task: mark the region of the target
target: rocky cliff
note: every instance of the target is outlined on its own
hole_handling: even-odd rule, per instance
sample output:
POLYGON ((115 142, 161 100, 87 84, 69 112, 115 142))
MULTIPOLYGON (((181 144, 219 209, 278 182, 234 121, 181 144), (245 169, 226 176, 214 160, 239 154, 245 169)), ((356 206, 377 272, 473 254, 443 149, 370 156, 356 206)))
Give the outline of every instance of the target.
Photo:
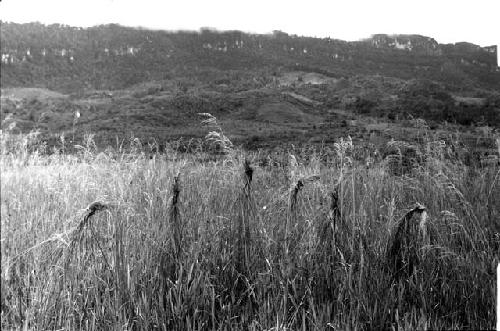
POLYGON ((291 35, 278 31, 268 35, 249 34, 238 31, 221 32, 205 29, 198 32, 170 32, 128 28, 117 25, 107 25, 84 29, 56 24, 47 26, 38 23, 20 24, 2 22, 1 28, 1 82, 3 87, 16 86, 35 86, 67 91, 73 91, 85 88, 109 89, 122 88, 145 81, 199 74, 208 70, 265 71, 270 72, 282 68, 305 69, 322 73, 332 77, 346 77, 354 75, 377 74, 407 79, 414 78, 426 78, 458 86, 463 85, 493 89, 500 89, 500 73, 497 65, 496 46, 482 47, 468 43, 440 44, 430 37, 415 35, 375 35, 365 41, 349 42, 327 38, 321 39, 291 35))

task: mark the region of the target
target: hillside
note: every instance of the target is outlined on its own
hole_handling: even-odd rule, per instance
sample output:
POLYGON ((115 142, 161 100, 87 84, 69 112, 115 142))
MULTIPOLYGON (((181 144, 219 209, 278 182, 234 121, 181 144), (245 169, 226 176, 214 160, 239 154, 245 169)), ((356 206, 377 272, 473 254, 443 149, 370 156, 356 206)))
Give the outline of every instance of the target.
POLYGON ((286 142, 311 144, 327 142, 348 134, 361 140, 379 136, 385 139, 412 136, 413 129, 407 124, 416 118, 423 118, 436 130, 451 123, 471 141, 479 129, 471 127, 500 126, 500 73, 496 60, 496 47, 481 47, 467 43, 442 45, 429 37, 414 35, 374 35, 368 39, 356 42, 295 36, 278 31, 268 35, 249 34, 238 31, 221 32, 205 29, 198 32, 172 32, 137 29, 114 25, 99 26, 85 29, 60 25, 2 23, 1 27, 1 46, 2 128, 20 132, 39 130, 49 142, 58 140, 61 132, 81 140, 88 131, 96 134, 96 139, 104 144, 132 135, 145 139, 167 140, 201 138, 206 134, 197 113, 208 112, 216 116, 232 140, 249 148, 268 147, 286 142), (75 121, 76 112, 81 116, 75 121))
POLYGON ((83 88, 104 89, 122 89, 141 82, 183 76, 195 76, 199 79, 209 80, 214 77, 201 75, 207 69, 273 72, 279 68, 304 69, 321 72, 334 77, 344 77, 360 74, 376 74, 404 79, 417 78, 431 79, 460 87, 479 87, 500 90, 500 73, 497 66, 496 47, 482 48, 472 44, 440 45, 432 38, 415 35, 402 35, 398 36, 376 35, 363 41, 347 42, 339 40, 292 36, 278 31, 271 35, 256 35, 235 31, 219 32, 206 29, 199 32, 170 32, 135 29, 114 25, 99 26, 85 29, 59 25, 1 23, 2 87, 35 86, 70 92, 83 88))

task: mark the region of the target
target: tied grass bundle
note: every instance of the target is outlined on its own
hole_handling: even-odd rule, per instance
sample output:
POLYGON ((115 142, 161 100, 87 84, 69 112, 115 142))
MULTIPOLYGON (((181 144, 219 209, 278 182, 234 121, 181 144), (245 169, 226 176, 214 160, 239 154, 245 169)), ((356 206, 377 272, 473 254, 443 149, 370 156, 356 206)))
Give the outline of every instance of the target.
POLYGON ((244 175, 244 186, 241 194, 238 200, 239 204, 239 211, 237 221, 237 248, 235 265, 237 270, 240 274, 245 274, 249 266, 249 251, 251 240, 251 236, 250 221, 253 215, 254 208, 251 193, 251 186, 254 170, 249 162, 246 158, 243 165, 244 175))
POLYGON ((169 208, 169 219, 171 228, 173 232, 173 238, 174 250, 175 256, 179 257, 182 252, 182 232, 183 232, 179 207, 180 183, 180 172, 174 178, 172 186, 172 195, 171 202, 169 208))
POLYGON ((85 214, 82 220, 79 224, 76 229, 72 234, 68 253, 65 258, 64 267, 65 272, 67 272, 75 250, 77 246, 83 245, 85 247, 79 247, 85 251, 92 247, 94 242, 97 245, 101 252, 106 264, 110 267, 108 262, 101 246, 99 242, 99 239, 92 225, 91 220, 94 215, 99 212, 108 209, 107 205, 99 201, 95 201, 88 205, 88 206, 85 210, 85 214), (87 236, 85 232, 86 228, 90 230, 90 237, 87 236))
MULTIPOLYGON (((310 176, 301 178, 291 185, 290 189, 288 211, 286 219, 283 240, 283 248, 284 258, 281 262, 280 267, 283 279, 284 286, 283 301, 283 321, 285 324, 289 316, 289 289, 291 273, 291 266, 293 263, 290 258, 295 254, 291 254, 297 247, 303 234, 303 223, 297 221, 297 209, 298 195, 302 188, 307 184, 315 182, 321 178, 317 175, 312 175, 310 176)), ((292 177, 294 178, 297 165, 294 155, 290 156, 292 177)))
POLYGON ((295 214, 297 210, 297 199, 299 191, 303 188, 306 184, 315 182, 319 180, 320 176, 316 175, 312 175, 310 176, 301 178, 296 181, 292 186, 290 190, 290 199, 289 203, 290 213, 295 214))
POLYGON ((420 254, 420 250, 424 244, 427 237, 426 225, 427 217, 426 207, 418 203, 412 210, 411 210, 399 221, 393 236, 389 243, 389 247, 387 253, 387 262, 392 274, 395 279, 408 278, 413 274, 421 259, 420 254))
POLYGON ((326 250, 331 252, 331 249, 335 247, 335 239, 337 232, 345 230, 346 229, 339 229, 340 223, 344 224, 343 223, 342 218, 341 207, 339 204, 339 198, 338 189, 336 188, 329 193, 330 201, 329 209, 327 214, 322 225, 318 227, 318 236, 321 249, 326 244, 327 246, 331 244, 333 246, 326 250))
POLYGON ((296 181, 290 188, 288 210, 285 226, 284 237, 283 236, 284 244, 285 255, 288 255, 289 250, 295 248, 299 242, 299 238, 303 233, 303 222, 298 222, 297 218, 298 208, 297 209, 298 201, 298 197, 299 193, 305 185, 318 181, 321 177, 317 175, 312 175, 310 176, 301 178, 296 181), (293 237, 293 240, 290 238, 293 237))
POLYGON ((253 178, 254 170, 249 161, 245 159, 243 165, 243 178, 244 186, 240 192, 234 207, 237 213, 236 218, 236 241, 233 247, 233 262, 236 278, 233 282, 235 298, 238 298, 237 303, 238 311, 244 315, 252 315, 258 307, 254 292, 250 286, 250 279, 252 279, 252 270, 257 267, 254 262, 259 261, 258 240, 253 240, 251 224, 256 220, 256 209, 251 190, 251 186, 253 178))

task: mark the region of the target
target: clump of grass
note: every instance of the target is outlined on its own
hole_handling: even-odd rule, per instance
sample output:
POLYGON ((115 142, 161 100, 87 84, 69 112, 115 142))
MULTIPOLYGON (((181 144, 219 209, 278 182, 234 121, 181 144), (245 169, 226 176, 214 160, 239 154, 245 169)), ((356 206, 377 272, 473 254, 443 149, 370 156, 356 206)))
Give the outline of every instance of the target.
POLYGON ((249 252, 251 241, 251 235, 250 222, 252 221, 253 213, 253 204, 251 192, 251 186, 254 170, 251 166, 249 161, 245 159, 243 164, 244 172, 244 186, 239 199, 239 208, 237 236, 236 270, 240 273, 248 274, 247 269, 249 266, 249 252))
POLYGON ((302 179, 298 179, 296 183, 293 184, 290 190, 289 207, 291 216, 296 214, 297 206, 297 199, 299 191, 301 190, 304 185, 304 183, 302 179))
POLYGON ((298 211, 298 199, 299 193, 305 185, 321 180, 319 175, 311 175, 309 176, 300 178, 295 182, 292 183, 289 190, 288 207, 287 215, 284 229, 283 238, 284 248, 285 254, 288 254, 288 250, 292 249, 298 245, 300 237, 303 235, 303 222, 298 221, 297 217, 298 211))
POLYGON ((173 178, 172 191, 172 195, 170 204, 169 209, 169 215, 170 229, 172 229, 173 235, 173 248, 175 256, 179 258, 182 253, 183 227, 181 221, 179 206, 180 184, 180 172, 173 178))
POLYGON ((252 233, 256 233, 256 229, 251 227, 254 222, 255 224, 256 212, 256 208, 254 198, 252 192, 252 183, 255 171, 248 159, 245 159, 243 163, 243 187, 239 193, 235 205, 236 213, 236 239, 234 257, 235 258, 234 263, 237 273, 247 278, 251 273, 253 255, 257 252, 254 249, 257 244, 254 240, 252 233))
MULTIPOLYGON (((295 256, 294 252, 299 245, 302 237, 304 234, 304 226, 303 222, 299 221, 297 213, 298 197, 299 193, 303 187, 307 184, 319 181, 320 176, 316 175, 311 175, 311 176, 300 178, 290 186, 287 213, 282 241, 283 245, 283 258, 280 265, 284 291, 283 298, 283 319, 282 324, 278 323, 280 325, 287 325, 289 316, 289 283, 292 272, 291 265, 296 261, 292 261, 291 257, 295 256)), ((291 165, 291 178, 296 177, 296 170, 297 164, 294 156, 290 155, 291 165)))
POLYGON ((209 113, 199 113, 197 114, 205 118, 202 122, 201 121, 202 126, 206 126, 210 130, 204 138, 215 153, 220 153, 224 155, 230 155, 234 152, 234 148, 233 144, 229 138, 225 135, 215 116, 214 116, 209 113))
POLYGON ((392 140, 387 143, 387 147, 384 153, 387 166, 390 173, 397 176, 407 174, 414 170, 417 167, 423 164, 425 160, 425 156, 421 152, 419 147, 413 144, 403 141, 398 141, 392 140))
MULTIPOLYGON (((248 289, 247 279, 251 277, 252 259, 252 254, 256 253, 255 248, 252 244, 252 232, 251 225, 254 221, 255 215, 255 203, 253 199, 251 186, 253 178, 254 170, 251 165, 249 160, 245 159, 243 163, 243 179, 244 185, 237 199, 236 206, 237 210, 236 223, 237 221, 235 250, 234 255, 234 264, 237 275, 235 290, 239 297, 248 297, 244 292, 248 289)), ((241 301, 246 302, 246 300, 241 301)))
MULTIPOLYGON (((68 272, 68 267, 70 263, 73 258, 73 254, 78 245, 83 244, 88 244, 89 242, 85 235, 85 229, 90 229, 90 235, 94 238, 96 238, 96 234, 94 229, 90 221, 95 214, 108 208, 108 206, 100 201, 97 201, 90 204, 85 210, 85 214, 82 220, 78 225, 74 232, 72 233, 68 251, 65 258, 64 267, 65 272, 68 272)), ((98 241, 95 242, 99 245, 98 241)), ((104 259, 105 257, 104 253, 103 255, 104 259)))
POLYGON ((344 223, 342 216, 341 208, 339 198, 338 188, 336 188, 329 193, 330 202, 329 206, 328 213, 324 219, 322 224, 318 228, 318 232, 317 236, 319 239, 319 245, 320 249, 324 249, 324 245, 330 245, 327 251, 331 251, 335 246, 335 237, 339 231, 346 231, 349 229, 339 228, 339 225, 344 223))
POLYGON ((402 277, 407 278, 412 275, 419 264, 422 246, 426 243, 427 237, 427 214, 426 209, 422 204, 417 204, 414 208, 407 212, 403 218, 398 222, 393 236, 389 243, 387 253, 387 262, 392 272, 393 277, 397 279, 402 277))
MULTIPOLYGON (((49 244, 41 247, 42 251, 40 263, 46 267, 39 269, 40 275, 46 281, 41 286, 40 290, 46 293, 43 300, 37 300, 36 309, 40 310, 40 314, 34 317, 37 327, 45 329, 53 328, 54 323, 60 323, 56 316, 83 313, 95 306, 102 298, 98 299, 106 289, 116 285, 117 298, 127 292, 121 291, 120 284, 124 284, 114 274, 117 270, 117 260, 110 246, 111 242, 95 227, 106 228, 106 224, 94 224, 94 216, 101 212, 110 208, 109 204, 97 201, 88 205, 81 220, 76 227, 67 233, 56 235, 43 243, 49 244)), ((84 328, 84 321, 68 320, 62 324, 67 328, 84 328)), ((95 317, 104 320, 111 317, 102 309, 95 317)), ((117 322, 116 318, 112 319, 117 322)))

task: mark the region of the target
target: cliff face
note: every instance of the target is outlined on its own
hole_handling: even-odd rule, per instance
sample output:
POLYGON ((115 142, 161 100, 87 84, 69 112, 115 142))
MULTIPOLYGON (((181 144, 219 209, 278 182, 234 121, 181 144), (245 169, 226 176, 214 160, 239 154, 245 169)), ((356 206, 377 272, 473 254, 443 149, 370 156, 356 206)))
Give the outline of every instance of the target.
POLYGON ((56 25, 2 23, 1 34, 1 86, 38 86, 61 90, 71 91, 83 88, 121 88, 144 81, 187 75, 196 75, 200 72, 208 70, 272 71, 278 68, 303 69, 320 72, 335 77, 369 74, 377 74, 402 78, 426 78, 457 85, 466 84, 488 88, 500 88, 500 78, 496 58, 496 46, 483 48, 467 43, 440 45, 432 38, 416 35, 375 35, 367 40, 356 42, 293 36, 277 31, 271 35, 246 34, 238 31, 218 32, 205 29, 200 32, 169 32, 134 29, 113 25, 102 26, 85 29, 56 25))
POLYGON ((423 55, 440 56, 459 61, 462 65, 467 58, 471 64, 486 67, 496 71, 497 63, 497 46, 481 47, 472 43, 462 42, 442 45, 438 43, 433 38, 417 35, 391 35, 378 34, 367 40, 373 47, 380 48, 404 50, 417 54, 423 55))
POLYGON ((373 36, 368 40, 374 47, 379 48, 387 48, 394 49, 405 50, 419 54, 426 55, 432 55, 439 56, 444 54, 439 44, 433 38, 416 35, 393 35, 391 36, 383 34, 378 34, 373 36))

